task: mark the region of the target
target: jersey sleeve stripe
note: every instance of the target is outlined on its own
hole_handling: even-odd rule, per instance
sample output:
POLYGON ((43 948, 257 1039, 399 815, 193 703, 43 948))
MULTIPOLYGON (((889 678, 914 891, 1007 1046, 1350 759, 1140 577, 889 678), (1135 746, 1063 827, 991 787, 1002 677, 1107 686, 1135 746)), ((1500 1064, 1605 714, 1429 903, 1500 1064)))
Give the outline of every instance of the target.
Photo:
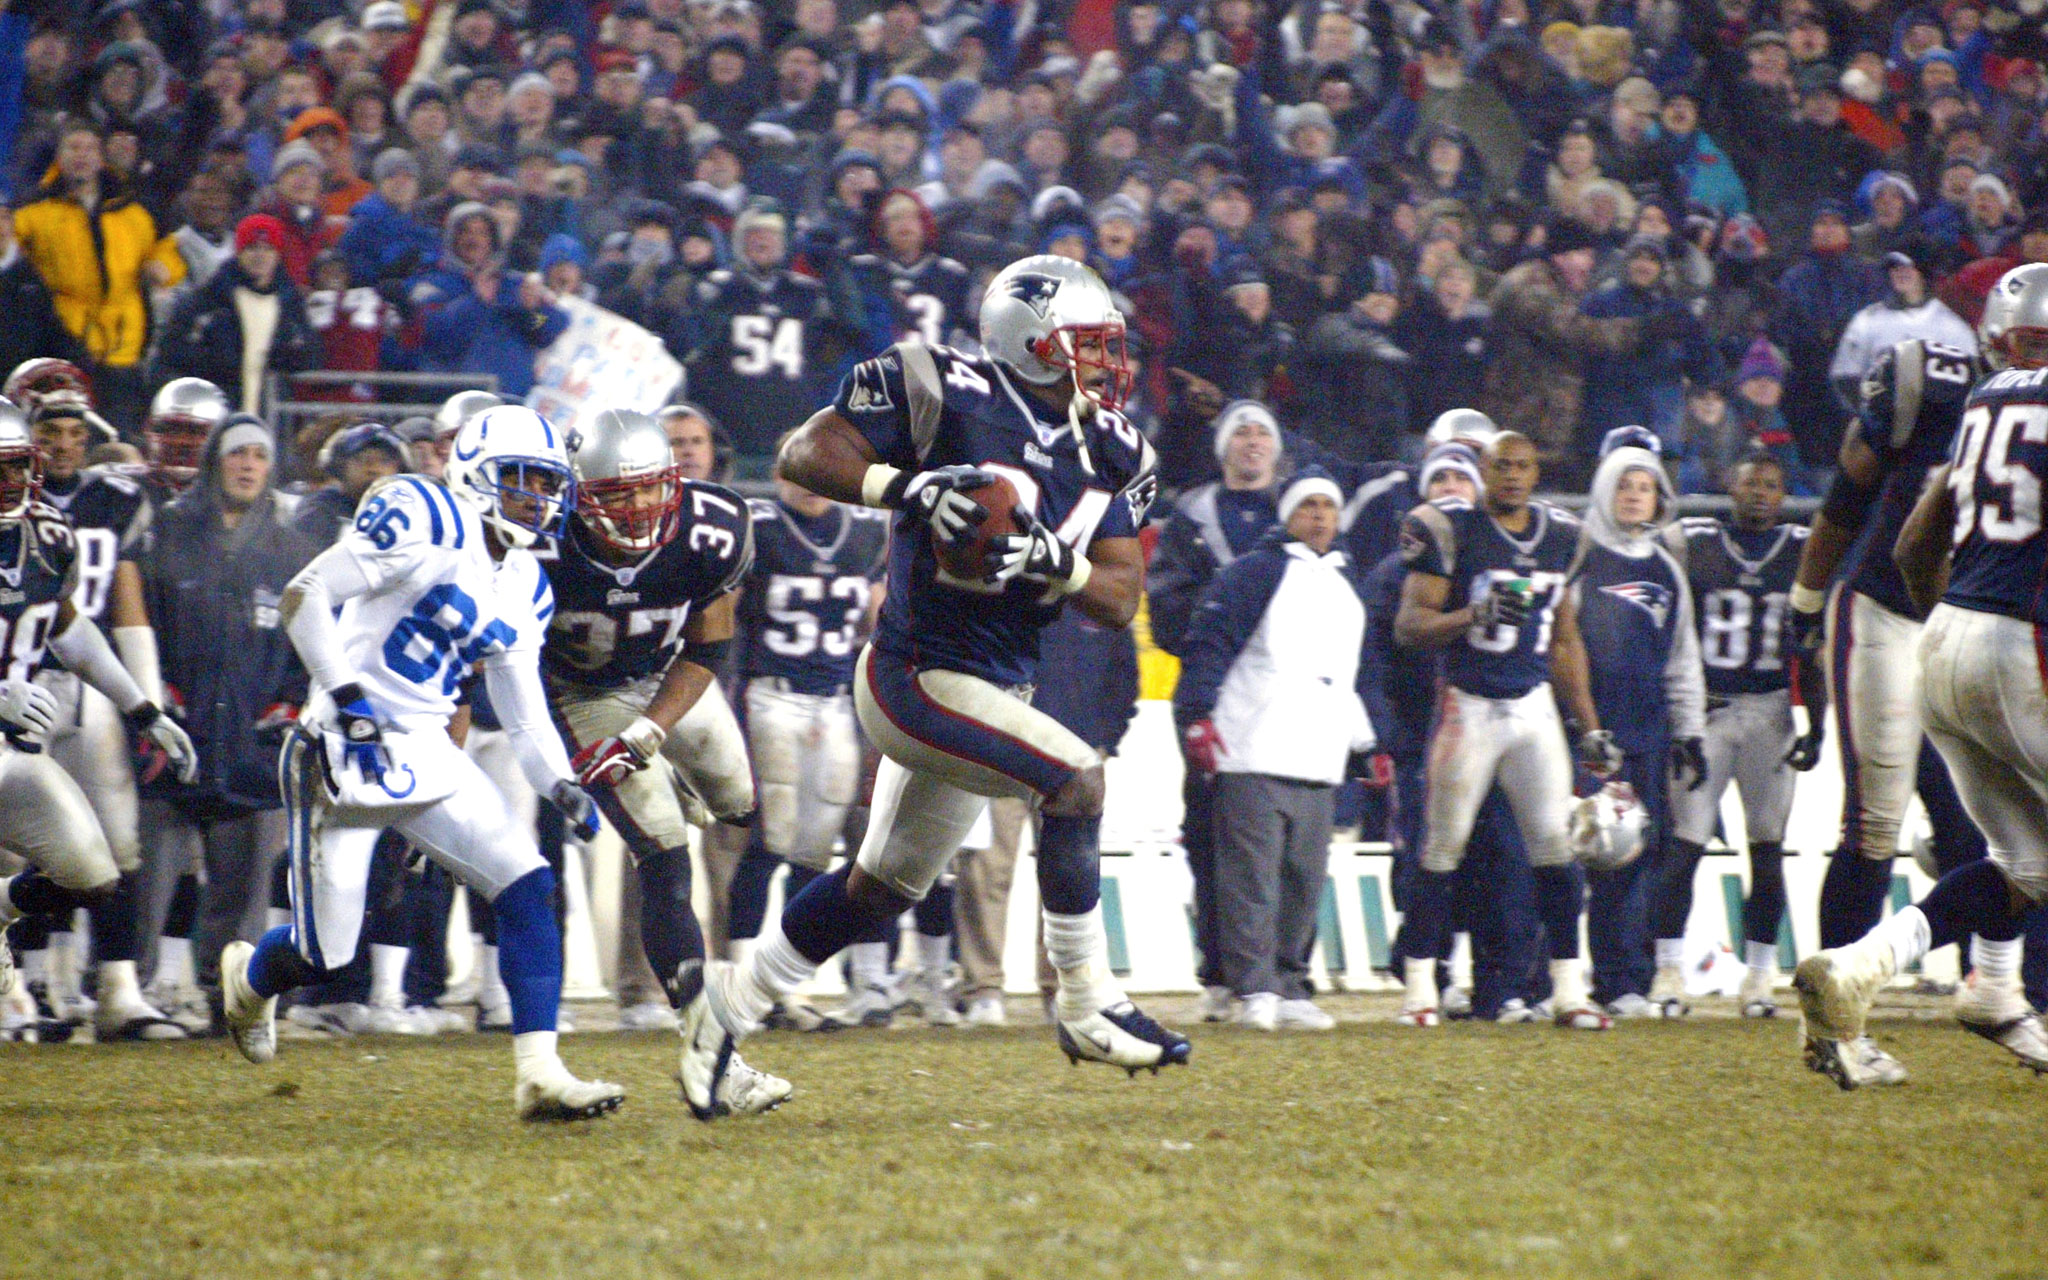
POLYGON ((406 482, 417 491, 428 509, 431 523, 431 540, 434 545, 444 545, 444 522, 440 507, 434 500, 423 483, 408 477, 406 482))
POLYGON ((466 535, 461 511, 452 494, 445 486, 429 482, 422 482, 431 494, 447 505, 448 511, 454 536, 454 547, 458 550, 465 548, 466 535))

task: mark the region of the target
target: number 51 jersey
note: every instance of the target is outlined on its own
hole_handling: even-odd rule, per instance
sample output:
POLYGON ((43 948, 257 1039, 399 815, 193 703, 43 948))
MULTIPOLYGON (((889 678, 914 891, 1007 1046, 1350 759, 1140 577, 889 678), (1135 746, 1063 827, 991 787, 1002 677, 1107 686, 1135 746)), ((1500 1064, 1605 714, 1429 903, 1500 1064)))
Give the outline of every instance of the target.
MULTIPOLYGON (((951 465, 970 465, 994 472, 1010 480, 1024 506, 1083 557, 1095 539, 1136 537, 1157 488, 1153 448, 1121 414, 1103 408, 1082 421, 1086 453, 1063 412, 1056 412, 1013 382, 993 360, 905 341, 856 366, 842 382, 832 406, 870 442, 882 462, 911 472, 951 465)), ((1007 687, 1033 682, 1040 634, 1064 604, 1044 583, 1015 579, 998 587, 953 578, 938 567, 928 526, 901 512, 894 521, 887 594, 873 644, 919 668, 953 669, 1007 687)))

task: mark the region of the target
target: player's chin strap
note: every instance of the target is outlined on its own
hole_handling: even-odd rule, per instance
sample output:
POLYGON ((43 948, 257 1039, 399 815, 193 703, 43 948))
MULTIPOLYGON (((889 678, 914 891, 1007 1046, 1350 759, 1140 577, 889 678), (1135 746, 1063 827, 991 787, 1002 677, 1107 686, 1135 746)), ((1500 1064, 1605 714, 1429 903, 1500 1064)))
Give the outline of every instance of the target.
POLYGON ((1073 394, 1070 398, 1067 411, 1069 428, 1075 441, 1079 460, 1085 474, 1091 478, 1096 476, 1080 412, 1080 406, 1084 399, 1089 399, 1081 384, 1078 368, 1070 373, 1073 380, 1073 394))

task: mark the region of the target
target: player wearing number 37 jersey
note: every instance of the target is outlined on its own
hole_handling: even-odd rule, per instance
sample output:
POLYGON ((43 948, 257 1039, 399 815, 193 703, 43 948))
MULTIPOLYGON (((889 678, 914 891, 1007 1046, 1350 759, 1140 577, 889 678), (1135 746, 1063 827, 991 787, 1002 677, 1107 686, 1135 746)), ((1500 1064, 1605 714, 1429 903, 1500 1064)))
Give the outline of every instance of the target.
POLYGON ((1103 626, 1128 626, 1143 586, 1138 537, 1154 489, 1152 449, 1116 409, 1129 389, 1122 318, 1100 278, 1071 260, 1043 255, 1014 263, 991 280, 978 313, 986 358, 904 342, 854 368, 834 398, 783 445, 779 475, 824 497, 895 511, 887 593, 877 632, 854 668, 856 715, 885 757, 878 773, 868 833, 854 864, 813 880, 765 933, 743 967, 711 965, 703 998, 685 1011, 684 1093, 705 1118, 719 1114, 731 1041, 754 1030, 780 997, 876 922, 891 919, 925 894, 993 795, 1042 800, 1039 876, 1048 954, 1058 974, 1057 1041, 1068 1055, 1135 1069, 1188 1061, 1190 1044, 1135 1009, 1110 974, 1099 907, 1098 838, 1104 786, 1100 754, 1028 703, 1041 630, 1069 603, 1103 626), (1001 474, 1016 490, 1015 533, 992 539, 988 576, 965 580, 941 568, 936 544, 958 540, 990 514, 972 497, 1001 474))
POLYGON ((281 605, 287 631, 317 690, 281 752, 281 780, 287 814, 292 923, 272 930, 255 946, 231 942, 220 959, 226 1020, 241 1053, 259 1064, 275 1056, 275 997, 348 964, 359 941, 374 845, 390 827, 491 902, 498 923, 501 972, 510 997, 516 1066, 515 1107, 523 1119, 581 1119, 617 1108, 623 1089, 572 1077, 556 1052, 556 1017, 561 985, 560 939, 552 910, 554 875, 487 777, 451 740, 446 729, 465 681, 478 669, 528 783, 560 808, 585 839, 598 829, 595 806, 574 780, 567 754, 548 719, 538 669, 544 626, 554 611, 553 593, 528 547, 556 535, 575 496, 563 436, 530 409, 502 405, 470 419, 454 437, 445 485, 413 474, 394 477, 367 492, 350 527, 288 585, 281 605))

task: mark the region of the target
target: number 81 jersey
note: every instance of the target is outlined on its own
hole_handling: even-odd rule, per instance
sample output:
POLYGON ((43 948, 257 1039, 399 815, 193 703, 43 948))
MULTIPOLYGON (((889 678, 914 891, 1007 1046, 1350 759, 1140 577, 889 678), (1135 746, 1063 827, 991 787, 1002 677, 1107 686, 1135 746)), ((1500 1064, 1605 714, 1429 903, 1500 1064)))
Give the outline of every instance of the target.
POLYGON ((1788 522, 1763 530, 1736 529, 1713 517, 1685 518, 1666 531, 1667 544, 1684 565, 1693 596, 1707 691, 1720 696, 1772 692, 1789 687, 1788 647, 1785 626, 1790 591, 1809 528, 1788 522))
POLYGON ((618 689, 663 673, 682 645, 683 630, 692 612, 737 588, 753 559, 753 534, 745 500, 724 486, 685 480, 677 532, 672 539, 627 565, 614 565, 601 558, 600 546, 581 517, 573 517, 554 557, 544 560, 557 604, 541 659, 551 685, 594 690, 618 689))

